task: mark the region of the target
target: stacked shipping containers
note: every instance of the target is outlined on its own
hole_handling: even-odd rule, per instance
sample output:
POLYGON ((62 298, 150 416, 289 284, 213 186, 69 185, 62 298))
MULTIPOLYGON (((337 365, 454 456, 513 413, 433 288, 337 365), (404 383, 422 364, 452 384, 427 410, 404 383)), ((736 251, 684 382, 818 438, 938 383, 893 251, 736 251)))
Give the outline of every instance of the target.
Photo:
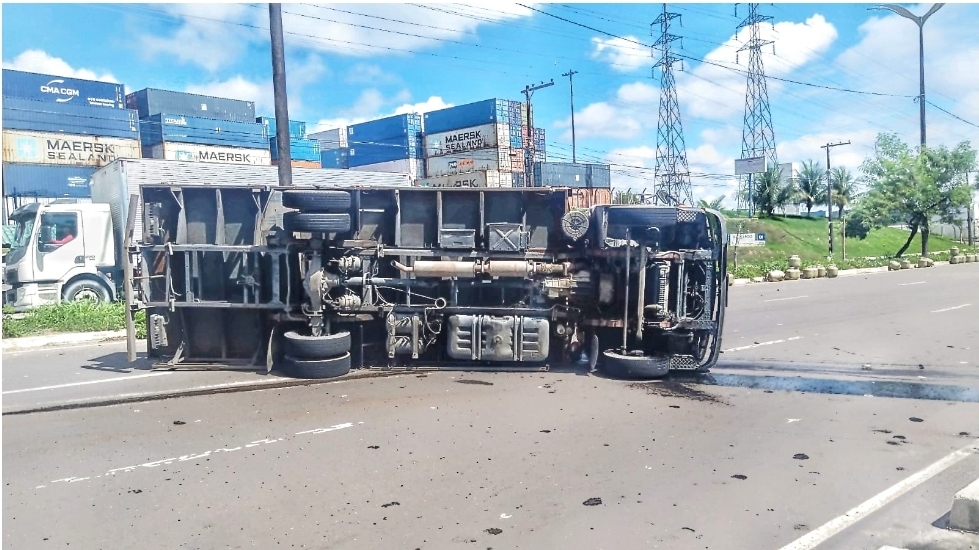
POLYGON ((2 74, 3 174, 4 215, 24 201, 47 201, 65 197, 83 199, 89 198, 88 179, 95 170, 118 158, 138 158, 140 154, 138 119, 135 112, 125 109, 122 85, 118 84, 32 73, 4 69, 2 74))
POLYGON ((424 177, 422 116, 416 113, 409 113, 352 125, 346 128, 346 135, 348 151, 347 162, 351 170, 408 174, 412 179, 424 177))
MULTIPOLYGON (((306 123, 304 122, 289 120, 290 157, 292 166, 300 168, 321 168, 319 142, 307 138, 306 123)), ((273 165, 278 164, 279 157, 278 150, 276 122, 274 118, 266 117, 259 117, 256 121, 264 126, 264 133, 269 145, 273 165)))
POLYGON ((321 168, 345 169, 349 168, 349 150, 347 136, 347 127, 343 127, 310 134, 308 137, 317 141, 320 145, 321 163, 321 168))
POLYGON ((478 102, 430 112, 424 116, 425 138, 425 159, 427 178, 416 183, 427 186, 455 186, 464 181, 473 186, 523 186, 526 172, 524 153, 524 129, 520 102, 501 99, 490 99, 478 102))
POLYGON ((139 114, 143 157, 148 158, 213 163, 269 165, 271 160, 263 124, 256 122, 254 102, 148 88, 126 95, 126 104, 139 114))
POLYGON ((539 187, 569 187, 573 189, 571 203, 575 207, 585 207, 611 203, 611 174, 610 165, 561 163, 549 162, 534 162, 534 180, 539 187))

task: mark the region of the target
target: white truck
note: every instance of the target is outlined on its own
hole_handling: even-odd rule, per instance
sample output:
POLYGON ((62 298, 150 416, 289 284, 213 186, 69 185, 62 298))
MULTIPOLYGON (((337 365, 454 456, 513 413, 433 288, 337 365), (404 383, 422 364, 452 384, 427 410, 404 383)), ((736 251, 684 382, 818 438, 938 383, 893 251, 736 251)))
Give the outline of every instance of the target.
MULTIPOLYGON (((83 299, 112 302, 122 297, 122 263, 123 235, 128 213, 129 195, 139 195, 142 185, 176 184, 251 185, 277 185, 277 168, 273 166, 214 164, 148 159, 120 159, 97 171, 90 180, 92 203, 63 199, 47 204, 31 203, 18 208, 9 216, 15 227, 9 252, 4 256, 3 303, 20 312, 41 305, 83 299)), ((296 185, 323 187, 339 187, 361 184, 405 186, 411 183, 406 174, 361 172, 342 170, 293 169, 293 179, 296 185)), ((134 238, 138 241, 142 234, 141 200, 135 216, 134 238)), ((273 197, 272 207, 278 207, 278 197, 273 197)), ((276 217, 266 217, 274 224, 276 217)))

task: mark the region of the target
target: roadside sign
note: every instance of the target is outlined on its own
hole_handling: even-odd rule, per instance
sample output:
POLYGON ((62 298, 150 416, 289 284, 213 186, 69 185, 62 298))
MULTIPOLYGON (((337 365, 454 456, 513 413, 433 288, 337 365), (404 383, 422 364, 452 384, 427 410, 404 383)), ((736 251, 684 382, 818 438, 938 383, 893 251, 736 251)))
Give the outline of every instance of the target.
POLYGON ((762 156, 735 160, 735 175, 745 175, 765 172, 767 168, 766 157, 762 156))
POLYGON ((735 234, 729 234, 729 244, 736 246, 764 246, 766 242, 766 237, 765 233, 757 233, 735 234))

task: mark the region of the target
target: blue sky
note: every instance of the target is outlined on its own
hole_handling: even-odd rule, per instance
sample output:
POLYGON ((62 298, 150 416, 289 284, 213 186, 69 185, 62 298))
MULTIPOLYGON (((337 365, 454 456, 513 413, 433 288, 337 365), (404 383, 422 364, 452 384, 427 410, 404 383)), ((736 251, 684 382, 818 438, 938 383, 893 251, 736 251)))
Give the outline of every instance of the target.
MULTIPOLYGON (((553 79, 555 86, 534 93, 535 124, 546 129, 550 160, 571 160, 569 85, 562 73, 575 69, 574 84, 578 160, 612 162, 614 186, 635 188, 652 187, 659 94, 659 72, 653 79, 652 24, 663 4, 525 4, 571 23, 513 4, 496 2, 476 4, 283 4, 291 117, 322 129, 402 112, 418 112, 495 97, 521 99, 523 86, 553 79)), ((273 114, 267 6, 258 4, 31 4, 2 5, 2 57, 4 67, 125 83, 127 91, 155 87, 254 100, 263 116, 273 114)), ((918 141, 918 74, 916 25, 889 12, 868 10, 869 4, 762 4, 759 12, 774 17, 761 36, 776 43, 763 51, 767 74, 816 86, 769 79, 768 86, 779 161, 825 160, 821 143, 850 140, 852 145, 833 149, 833 164, 856 170, 879 132, 896 132, 912 145, 918 141), (846 92, 830 88, 842 88, 885 95, 846 92)), ((668 4, 668 10, 681 14, 670 30, 684 39, 674 43, 675 53, 687 58, 676 77, 685 141, 697 199, 733 194, 733 160, 740 157, 745 81, 746 56, 735 52, 748 37, 735 29, 748 12, 745 5, 723 4, 668 4)), ((925 24, 927 100, 969 122, 962 122, 928 104, 929 145, 979 141, 979 4, 947 4, 925 24)), ((931 5, 904 5, 922 15, 931 5)))

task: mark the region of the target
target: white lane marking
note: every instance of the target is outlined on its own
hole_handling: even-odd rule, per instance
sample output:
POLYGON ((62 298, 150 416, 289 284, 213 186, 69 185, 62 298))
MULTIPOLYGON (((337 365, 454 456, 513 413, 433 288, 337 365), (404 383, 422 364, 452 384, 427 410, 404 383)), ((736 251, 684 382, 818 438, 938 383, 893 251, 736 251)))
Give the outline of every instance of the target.
POLYGON ((796 337, 792 337, 787 339, 783 339, 765 342, 723 350, 722 351, 726 353, 745 350, 764 346, 782 343, 799 340, 805 337, 798 336, 796 337))
POLYGON ((123 381, 171 374, 171 371, 165 372, 157 372, 131 376, 105 379, 88 381, 49 386, 3 391, 1 395, 14 394, 28 392, 48 390, 104 383, 123 381))
POLYGON ((926 284, 926 282, 924 281, 920 281, 918 282, 904 283, 897 285, 900 286, 909 286, 913 285, 926 284))
POLYGON ((968 307, 972 304, 965 304, 957 306, 937 310, 931 312, 933 313, 938 313, 955 310, 967 307, 968 307))
POLYGON ((798 296, 782 298, 778 298, 774 299, 764 300, 764 302, 772 302, 779 301, 792 300, 805 298, 809 298, 809 296, 807 295, 801 295, 803 296, 798 296))
MULTIPOLYGON (((142 468, 149 469, 164 465, 169 465, 175 462, 184 462, 208 457, 213 454, 233 452, 262 445, 266 445, 287 440, 287 437, 273 439, 267 438, 250 442, 246 444, 230 448, 225 447, 194 454, 183 455, 178 457, 162 459, 125 467, 115 468, 95 477, 95 479, 105 477, 114 476, 119 473, 126 473, 135 471, 142 468)), ((332 427, 301 431, 293 435, 319 434, 351 427, 353 423, 333 425, 332 427)), ((49 484, 62 483, 73 483, 94 479, 90 476, 81 478, 72 476, 50 481, 49 484)), ((42 484, 34 487, 38 490, 47 486, 42 484)))
POLYGON ((979 438, 970 444, 946 456, 924 469, 878 494, 856 507, 791 543, 781 548, 781 550, 808 550, 817 546, 843 530, 851 526, 860 520, 964 459, 975 454, 979 449, 979 438))

